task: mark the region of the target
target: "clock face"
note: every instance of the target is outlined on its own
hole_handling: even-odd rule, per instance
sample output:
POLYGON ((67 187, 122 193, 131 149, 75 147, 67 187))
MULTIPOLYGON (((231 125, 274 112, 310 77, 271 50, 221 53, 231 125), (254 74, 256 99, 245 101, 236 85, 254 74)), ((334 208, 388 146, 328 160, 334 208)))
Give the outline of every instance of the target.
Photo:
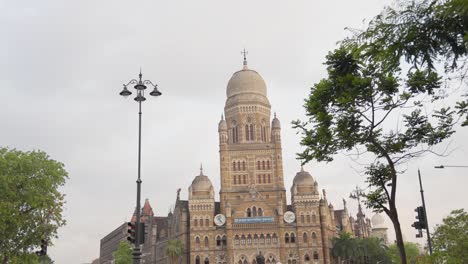
POLYGON ((224 225, 226 221, 226 217, 222 214, 218 214, 214 217, 214 221, 215 225, 219 226, 223 226, 224 225))
POLYGON ((286 212, 285 212, 283 217, 285 222, 288 223, 293 223, 295 220, 295 215, 292 211, 288 211, 286 212))

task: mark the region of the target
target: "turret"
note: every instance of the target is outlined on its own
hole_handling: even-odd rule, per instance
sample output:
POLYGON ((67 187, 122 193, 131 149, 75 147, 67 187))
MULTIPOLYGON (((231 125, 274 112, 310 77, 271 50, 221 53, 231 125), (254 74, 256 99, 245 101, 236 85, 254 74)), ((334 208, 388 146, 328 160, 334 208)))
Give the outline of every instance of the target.
POLYGON ((280 122, 275 113, 272 121, 271 130, 271 139, 273 143, 277 143, 280 144, 281 142, 281 135, 280 137, 281 127, 280 122))

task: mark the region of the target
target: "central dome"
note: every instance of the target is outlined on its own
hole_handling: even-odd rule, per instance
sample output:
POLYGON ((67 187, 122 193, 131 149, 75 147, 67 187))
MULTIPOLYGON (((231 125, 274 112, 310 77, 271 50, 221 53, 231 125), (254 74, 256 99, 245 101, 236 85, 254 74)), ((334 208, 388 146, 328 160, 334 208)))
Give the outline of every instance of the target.
POLYGON ((248 69, 245 66, 242 70, 235 72, 229 81, 227 87, 226 93, 228 98, 236 95, 243 94, 256 94, 261 95, 267 97, 266 86, 265 82, 263 79, 256 71, 248 69))

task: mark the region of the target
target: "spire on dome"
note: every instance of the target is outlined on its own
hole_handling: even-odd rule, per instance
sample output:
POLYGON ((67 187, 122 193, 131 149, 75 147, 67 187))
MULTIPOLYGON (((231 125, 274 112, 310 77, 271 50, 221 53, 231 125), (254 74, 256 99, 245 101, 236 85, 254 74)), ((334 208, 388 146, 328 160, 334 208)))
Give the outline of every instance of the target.
POLYGON ((241 54, 243 54, 243 69, 247 69, 247 61, 246 56, 248 53, 249 52, 245 50, 245 47, 242 52, 241 50, 241 54))
POLYGON ((203 175, 203 167, 201 162, 200 165, 200 175, 203 175))

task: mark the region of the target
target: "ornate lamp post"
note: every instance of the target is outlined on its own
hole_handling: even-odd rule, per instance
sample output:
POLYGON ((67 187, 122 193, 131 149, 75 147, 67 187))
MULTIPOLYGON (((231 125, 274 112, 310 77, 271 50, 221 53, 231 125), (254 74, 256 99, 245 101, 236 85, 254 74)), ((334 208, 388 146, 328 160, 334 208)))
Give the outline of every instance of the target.
POLYGON ((141 207, 140 203, 141 195, 141 154, 141 129, 142 115, 141 106, 142 102, 146 100, 145 95, 146 85, 150 85, 154 88, 149 94, 156 97, 161 95, 161 92, 157 89, 157 85, 148 80, 142 80, 142 74, 140 69, 139 80, 133 79, 128 82, 129 83, 123 85, 123 89, 120 93, 120 95, 126 97, 130 96, 132 92, 128 90, 127 86, 134 85, 134 89, 136 90, 136 96, 134 99, 139 105, 139 124, 138 147, 138 177, 136 182, 137 184, 136 217, 136 222, 135 226, 136 236, 134 245, 134 249, 133 256, 134 264, 139 264, 141 259, 140 241, 143 235, 140 226, 140 215, 141 207))

